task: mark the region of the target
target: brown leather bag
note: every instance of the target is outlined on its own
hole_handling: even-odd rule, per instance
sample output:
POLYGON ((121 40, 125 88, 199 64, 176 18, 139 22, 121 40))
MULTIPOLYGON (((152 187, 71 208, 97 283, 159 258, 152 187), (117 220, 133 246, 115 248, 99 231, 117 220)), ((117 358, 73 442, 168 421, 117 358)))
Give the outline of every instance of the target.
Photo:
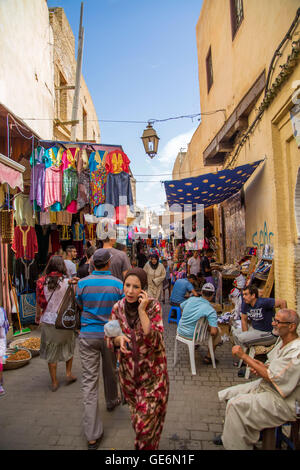
POLYGON ((55 324, 55 328, 59 329, 74 330, 80 330, 80 314, 79 309, 76 303, 75 295, 73 287, 70 284, 67 289, 59 307, 57 316, 55 324))

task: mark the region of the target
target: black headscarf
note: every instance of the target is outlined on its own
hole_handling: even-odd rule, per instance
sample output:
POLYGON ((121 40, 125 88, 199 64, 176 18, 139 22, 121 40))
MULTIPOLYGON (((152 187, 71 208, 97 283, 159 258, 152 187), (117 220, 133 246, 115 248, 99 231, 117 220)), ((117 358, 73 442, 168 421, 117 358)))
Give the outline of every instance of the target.
POLYGON ((151 268, 155 270, 159 265, 159 256, 155 253, 154 253, 149 256, 149 263, 151 268), (151 263, 151 258, 153 258, 157 259, 157 263, 155 265, 151 263))
MULTIPOLYGON (((125 299, 125 311, 128 322, 130 327, 133 328, 135 322, 138 316, 138 311, 139 303, 138 299, 136 302, 130 303, 125 299)), ((137 277, 139 278, 141 285, 142 290, 144 290, 147 286, 147 275, 145 271, 141 268, 136 267, 129 270, 127 272, 124 279, 124 284, 126 280, 130 275, 138 276, 137 277)))

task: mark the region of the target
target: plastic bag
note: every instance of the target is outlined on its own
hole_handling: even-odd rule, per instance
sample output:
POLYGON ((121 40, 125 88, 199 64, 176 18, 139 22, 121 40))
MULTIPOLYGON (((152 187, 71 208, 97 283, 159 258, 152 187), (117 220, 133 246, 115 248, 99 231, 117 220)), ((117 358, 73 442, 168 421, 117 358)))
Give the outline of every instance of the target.
POLYGON ((122 331, 119 324, 118 320, 111 320, 104 325, 104 328, 105 336, 110 337, 116 337, 122 335, 123 335, 122 331))

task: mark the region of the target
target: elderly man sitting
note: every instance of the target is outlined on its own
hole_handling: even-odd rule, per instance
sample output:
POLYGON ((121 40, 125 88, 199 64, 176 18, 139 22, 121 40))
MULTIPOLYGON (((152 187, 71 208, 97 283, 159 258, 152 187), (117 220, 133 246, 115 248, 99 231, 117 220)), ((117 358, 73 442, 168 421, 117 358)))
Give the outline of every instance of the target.
POLYGON ((233 347, 232 354, 243 360, 260 379, 248 383, 227 388, 219 392, 219 400, 227 402, 224 428, 222 436, 215 438, 214 443, 218 445, 223 444, 226 450, 249 450, 253 449, 254 444, 258 442, 261 430, 279 426, 286 422, 296 420, 295 399, 300 400, 300 339, 296 331, 299 323, 299 318, 295 310, 281 309, 275 316, 272 323, 274 335, 279 336, 275 346, 268 356, 268 360, 265 364, 255 359, 249 357, 239 345, 233 347))
MULTIPOLYGON (((213 338, 213 345, 214 351, 218 344, 223 343, 218 328, 218 318, 215 310, 210 303, 214 297, 215 289, 211 283, 207 283, 202 286, 201 297, 195 297, 193 296, 180 304, 180 308, 182 309, 182 315, 178 325, 177 333, 181 336, 189 339, 193 338, 195 328, 198 321, 201 317, 206 317, 208 321, 210 333, 213 338)), ((212 362, 209 351, 203 360, 207 364, 212 364, 212 362)))

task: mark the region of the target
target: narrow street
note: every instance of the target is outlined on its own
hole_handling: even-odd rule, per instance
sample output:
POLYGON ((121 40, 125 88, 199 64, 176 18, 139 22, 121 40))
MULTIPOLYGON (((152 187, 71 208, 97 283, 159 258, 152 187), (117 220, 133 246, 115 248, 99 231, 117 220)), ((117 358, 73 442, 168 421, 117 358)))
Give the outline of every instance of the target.
MULTIPOLYGON (((81 368, 77 345, 76 345, 73 369, 74 373, 78 378, 77 382, 69 386, 64 386, 64 370, 62 362, 58 368, 58 375, 61 385, 56 393, 50 391, 50 381, 46 362, 38 357, 32 358, 29 364, 20 369, 4 371, 4 386, 7 394, 1 398, 1 417, 0 450, 86 450, 86 443, 81 424, 83 408, 80 387, 81 368)), ((218 390, 244 381, 237 377, 237 370, 232 364, 231 347, 229 341, 217 349, 216 356, 219 360, 216 370, 201 362, 206 350, 202 347, 196 351, 197 376, 191 376, 187 347, 181 342, 178 346, 180 360, 174 370, 173 365, 174 340, 176 331, 176 323, 167 324, 169 304, 165 303, 164 308, 165 340, 166 344, 170 382, 170 393, 166 419, 159 450, 212 450, 224 449, 215 445, 210 441, 222 431, 222 422, 224 418, 225 406, 219 402, 217 395, 218 390)), ((104 424, 104 435, 99 450, 134 450, 134 435, 127 406, 120 406, 111 413, 107 412, 104 403, 102 383, 100 389, 100 406, 104 424)), ((37 336, 39 329, 29 335, 37 336)))

